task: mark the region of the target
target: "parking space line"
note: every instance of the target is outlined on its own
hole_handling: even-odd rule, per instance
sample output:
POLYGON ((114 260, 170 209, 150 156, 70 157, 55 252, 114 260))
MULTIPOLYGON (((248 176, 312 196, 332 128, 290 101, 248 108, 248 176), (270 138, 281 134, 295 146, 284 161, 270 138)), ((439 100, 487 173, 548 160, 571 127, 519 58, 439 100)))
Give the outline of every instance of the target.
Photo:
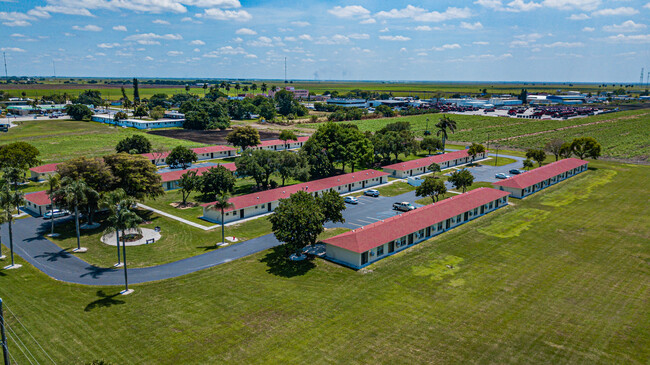
POLYGON ((364 217, 367 219, 371 219, 377 221, 383 220, 379 218, 368 217, 364 217))
POLYGON ((375 222, 371 222, 360 219, 357 219, 356 221, 365 223, 367 224, 371 224, 375 222))
POLYGON ((349 222, 346 222, 347 224, 356 226, 361 227, 363 227, 363 225, 349 222))

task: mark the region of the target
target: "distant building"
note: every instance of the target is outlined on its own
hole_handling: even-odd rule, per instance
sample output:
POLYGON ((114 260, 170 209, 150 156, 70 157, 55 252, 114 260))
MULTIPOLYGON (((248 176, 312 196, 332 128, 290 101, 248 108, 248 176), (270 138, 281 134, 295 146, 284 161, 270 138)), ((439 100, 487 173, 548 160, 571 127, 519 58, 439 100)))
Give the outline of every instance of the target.
MULTIPOLYGON (((223 145, 213 145, 215 146, 200 147, 191 149, 197 154, 197 160, 201 161, 202 160, 219 159, 221 158, 232 157, 236 155, 236 149, 232 147, 223 145)), ((140 154, 150 160, 154 165, 165 165, 165 160, 169 154, 169 152, 165 152, 157 153, 153 152, 153 153, 140 154)))
POLYGON ((496 106, 514 106, 521 105, 523 104, 522 100, 515 98, 496 98, 494 97, 489 99, 488 103, 493 105, 496 106))
MULTIPOLYGON (((163 189, 167 191, 168 190, 178 189, 180 180, 184 174, 190 171, 196 171, 197 176, 201 176, 207 171, 212 168, 216 168, 218 165, 213 165, 209 166, 206 166, 195 168, 182 169, 160 173, 162 184, 163 189)), ((235 163, 228 163, 224 164, 219 164, 234 173, 237 169, 236 168, 235 163)))
POLYGON ((41 181, 46 179, 47 177, 56 173, 56 168, 60 163, 50 163, 52 164, 47 164, 30 168, 30 175, 31 173, 30 179, 34 181, 41 181))
MULTIPOLYGON (((309 95, 309 90, 305 89, 295 89, 294 87, 288 86, 283 88, 285 90, 294 94, 294 98, 297 99, 308 99, 309 95)), ((268 95, 270 97, 274 97, 277 92, 283 89, 281 88, 280 87, 277 91, 271 90, 269 90, 268 95)))
POLYGON ((287 140, 286 142, 278 139, 260 141, 262 142, 258 145, 246 148, 248 149, 255 150, 268 150, 279 151, 287 149, 288 150, 300 149, 309 138, 309 136, 302 136, 297 138, 297 140, 287 140))
POLYGON ((336 105, 342 107, 347 107, 366 108, 368 107, 368 103, 363 99, 349 99, 331 98, 333 99, 329 99, 325 102, 329 105, 336 105))
POLYGON ((96 114, 91 117, 92 121, 108 124, 139 129, 154 129, 159 128, 182 127, 183 125, 184 119, 165 119, 151 120, 129 119, 119 120, 116 123, 114 117, 107 114, 96 114))
POLYGON ((51 203, 50 198, 46 191, 40 191, 38 192, 30 193, 24 195, 25 203, 23 209, 37 216, 41 216, 51 209, 51 203))
MULTIPOLYGON (((437 163, 442 169, 471 162, 471 157, 466 150, 461 150, 437 155, 398 163, 382 167, 384 171, 388 172, 392 177, 401 178, 405 178, 411 176, 419 175, 429 171, 428 168, 432 163, 437 163)), ((475 160, 479 160, 487 157, 487 151, 477 155, 475 160)))
POLYGON ((549 95, 545 98, 549 101, 553 103, 569 105, 576 104, 581 104, 586 102, 586 94, 571 94, 569 95, 549 95))
POLYGON ((495 182, 492 185, 496 188, 508 192, 515 198, 523 198, 547 187, 587 170, 588 162, 586 161, 574 158, 567 158, 549 164, 523 173, 501 181, 495 182))
POLYGON ((185 115, 182 113, 175 111, 169 110, 171 111, 165 111, 164 114, 164 118, 171 119, 185 119, 185 115))
POLYGON ((54 105, 39 105, 36 107, 29 105, 11 105, 7 107, 7 111, 12 114, 17 115, 25 116, 30 114, 51 113, 63 113, 66 106, 65 104, 56 104, 54 105))

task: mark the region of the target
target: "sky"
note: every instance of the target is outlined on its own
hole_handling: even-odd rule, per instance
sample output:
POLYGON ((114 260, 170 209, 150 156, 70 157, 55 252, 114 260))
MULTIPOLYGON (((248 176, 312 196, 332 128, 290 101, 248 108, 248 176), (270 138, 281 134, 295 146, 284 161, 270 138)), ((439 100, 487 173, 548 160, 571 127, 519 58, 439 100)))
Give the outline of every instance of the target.
POLYGON ((104 77, 235 78, 283 79, 286 56, 288 79, 328 80, 502 81, 621 82, 638 83, 642 67, 650 73, 650 0, 588 0, 358 1, 277 0, 259 1, 231 0, 0 0, 0 49, 6 53, 9 75, 44 76, 57 76, 104 77))

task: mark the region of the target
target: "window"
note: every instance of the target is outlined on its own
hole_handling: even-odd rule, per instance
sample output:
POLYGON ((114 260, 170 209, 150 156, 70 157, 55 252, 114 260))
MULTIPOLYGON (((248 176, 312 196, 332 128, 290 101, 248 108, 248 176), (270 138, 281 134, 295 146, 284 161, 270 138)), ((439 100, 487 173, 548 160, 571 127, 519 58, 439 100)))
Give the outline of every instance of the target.
POLYGON ((384 253, 384 247, 383 245, 378 247, 377 248, 377 255, 378 257, 383 255, 384 253))
POLYGON ((475 208, 473 212, 474 215, 477 215, 478 213, 478 208, 475 208))
POLYGON ((439 223, 438 224, 437 230, 438 228, 438 230, 442 230, 443 226, 443 223, 441 222, 439 223))
POLYGON ((461 222, 461 215, 458 215, 456 218, 456 222, 461 222))

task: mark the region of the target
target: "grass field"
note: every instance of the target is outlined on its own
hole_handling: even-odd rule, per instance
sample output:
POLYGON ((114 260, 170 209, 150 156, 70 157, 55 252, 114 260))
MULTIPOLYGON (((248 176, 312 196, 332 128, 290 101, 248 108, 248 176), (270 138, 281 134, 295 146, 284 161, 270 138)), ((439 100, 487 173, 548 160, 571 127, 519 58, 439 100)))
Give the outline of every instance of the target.
MULTIPOLYGON (((457 124, 457 131, 449 136, 451 141, 485 143, 489 140, 507 146, 518 148, 540 148, 548 141, 554 138, 561 138, 568 141, 581 136, 592 136, 601 143, 603 156, 625 159, 634 159, 647 160, 650 156, 650 110, 644 109, 636 111, 630 111, 564 120, 528 120, 512 118, 464 115, 449 115, 457 124)), ((377 131, 387 124, 399 121, 408 121, 417 135, 422 135, 427 128, 427 120, 429 130, 434 131, 434 125, 442 115, 438 114, 353 121, 362 131, 377 131)), ((315 129, 321 124, 303 124, 296 127, 315 129)))
MULTIPOLYGON (((55 282, 28 265, 18 270, 0 272, 0 297, 58 363, 82 363, 101 358, 116 363, 355 363, 611 363, 646 364, 650 356, 650 221, 647 200, 638 197, 650 195, 650 167, 593 161, 591 170, 506 207, 357 272, 320 260, 289 268, 280 265, 273 250, 175 279, 133 286, 136 293, 126 297, 118 296, 119 287, 96 288, 55 282), (555 204, 557 196, 575 197, 578 191, 585 191, 568 205, 555 204)), ((8 324, 33 344, 11 314, 7 316, 8 324)), ((10 348, 20 363, 27 363, 12 342, 10 348)), ((48 360, 32 345, 36 357, 44 364, 48 360)))
POLYGON ((186 141, 148 134, 134 129, 116 128, 101 123, 66 120, 32 120, 16 123, 20 126, 10 128, 9 132, 0 134, 0 145, 20 140, 34 145, 41 153, 39 157, 43 163, 61 162, 67 159, 81 156, 92 157, 97 157, 112 153, 118 141, 124 138, 137 134, 145 135, 151 141, 154 148, 172 148, 179 145, 194 147, 203 146, 199 143, 186 141))

